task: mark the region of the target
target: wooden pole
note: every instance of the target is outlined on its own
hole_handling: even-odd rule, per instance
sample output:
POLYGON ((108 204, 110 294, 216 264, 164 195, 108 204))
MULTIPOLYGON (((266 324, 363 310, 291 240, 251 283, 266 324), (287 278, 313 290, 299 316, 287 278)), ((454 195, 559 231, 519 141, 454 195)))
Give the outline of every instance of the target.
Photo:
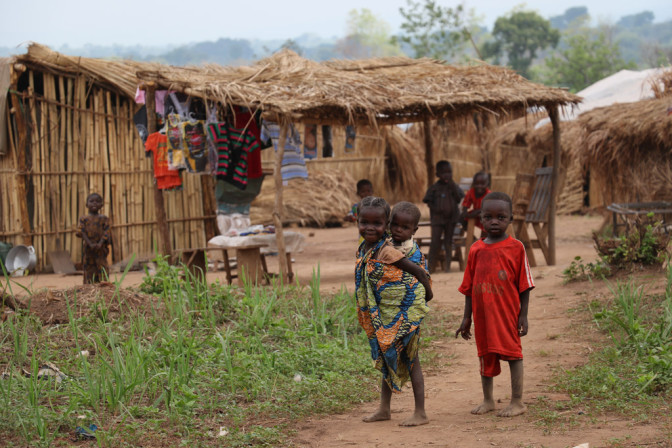
POLYGON ((423 123, 424 134, 425 138, 425 158, 427 174, 427 187, 429 188, 433 183, 435 175, 434 165, 433 146, 430 121, 426 119, 423 123))
POLYGON ((283 183, 281 171, 282 162, 284 155, 284 150, 290 123, 287 118, 283 116, 280 123, 280 132, 274 168, 275 191, 275 201, 273 215, 273 219, 275 227, 276 237, 276 242, 278 250, 278 255, 280 274, 283 281, 287 281, 288 267, 282 220, 283 198, 283 183))
POLYGON ((549 207, 548 226, 548 246, 549 254, 548 265, 556 265, 556 246, 555 241, 556 219, 556 203, 558 187, 559 169, 561 161, 560 136, 559 115, 557 107, 553 107, 548 110, 553 129, 553 162, 551 184, 551 198, 549 207))
MULTIPOLYGON (((163 195, 155 179, 154 184, 154 198, 157 224, 159 233, 160 243, 163 255, 170 257, 172 260, 172 252, 168 224, 165 208, 163 195)), ((145 91, 146 109, 148 124, 148 133, 150 134, 157 131, 155 108, 155 88, 153 83, 147 83, 145 91)))
MULTIPOLYGON (((28 211, 26 187, 27 179, 26 152, 26 147, 28 136, 28 128, 25 118, 23 106, 19 100, 17 93, 12 93, 12 108, 14 113, 18 134, 15 157, 17 194, 19 203, 21 225, 22 227, 22 240, 24 245, 32 245, 31 229, 28 211)), ((18 81, 21 73, 25 71, 26 67, 20 64, 14 64, 11 71, 10 88, 13 92, 18 92, 18 81)))
POLYGON ((203 213, 206 216, 215 216, 215 218, 203 220, 206 239, 206 242, 217 235, 216 214, 217 210, 216 205, 216 201, 214 193, 215 189, 214 182, 212 176, 202 175, 200 179, 202 193, 203 213))

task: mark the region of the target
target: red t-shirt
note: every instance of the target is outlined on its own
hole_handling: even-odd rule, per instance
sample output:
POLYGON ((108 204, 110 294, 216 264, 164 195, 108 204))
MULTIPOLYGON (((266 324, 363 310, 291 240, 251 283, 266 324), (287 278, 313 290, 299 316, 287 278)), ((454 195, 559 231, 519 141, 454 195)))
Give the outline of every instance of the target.
MULTIPOLYGON (((477 198, 475 192, 474 188, 470 188, 467 192, 465 197, 462 202, 463 207, 468 211, 473 204, 473 210, 480 210, 483 198, 491 192, 487 187, 482 197, 477 198)), ((475 223, 476 226, 482 230, 483 230, 483 227, 479 217, 477 217, 475 223)))
POLYGON ((523 244, 510 236, 503 241, 493 244, 486 244, 483 240, 479 240, 472 245, 469 252, 467 265, 459 291, 472 299, 472 308, 475 338, 479 357, 491 353, 522 359, 522 348, 517 328, 520 305, 519 294, 535 287, 523 244))
POLYGON ((182 183, 178 170, 173 170, 169 169, 168 159, 167 136, 157 132, 149 135, 145 144, 146 152, 153 152, 153 160, 154 174, 157 181, 157 185, 159 189, 168 189, 180 186, 182 183))

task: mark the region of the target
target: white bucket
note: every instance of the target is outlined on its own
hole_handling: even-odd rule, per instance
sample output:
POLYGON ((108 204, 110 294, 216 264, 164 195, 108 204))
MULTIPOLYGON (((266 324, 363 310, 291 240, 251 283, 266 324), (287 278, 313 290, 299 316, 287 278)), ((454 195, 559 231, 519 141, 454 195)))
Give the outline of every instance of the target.
POLYGON ((13 276, 20 276, 24 275, 25 271, 35 268, 37 260, 35 250, 33 246, 18 245, 14 247, 8 252, 5 265, 8 272, 13 276))

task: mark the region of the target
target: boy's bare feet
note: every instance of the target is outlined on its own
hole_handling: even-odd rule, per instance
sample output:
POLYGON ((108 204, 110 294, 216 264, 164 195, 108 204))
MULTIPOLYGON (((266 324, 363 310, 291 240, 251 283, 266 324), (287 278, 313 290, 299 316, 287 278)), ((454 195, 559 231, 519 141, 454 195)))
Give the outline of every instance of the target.
POLYGON ((481 415, 494 410, 495 408, 495 404, 493 400, 484 400, 483 402, 473 409, 471 411, 472 414, 481 415))
POLYGON ((512 400, 510 404, 505 408, 498 412, 497 415, 501 417, 511 417, 515 416, 520 415, 526 412, 527 408, 520 400, 512 400))
POLYGON ((424 411, 416 411, 413 415, 405 420, 398 425, 408 427, 424 425, 430 423, 424 411))
POLYGON ((389 420, 391 419, 391 415, 390 411, 383 411, 379 409, 373 414, 362 419, 363 421, 368 423, 371 422, 384 421, 389 420))

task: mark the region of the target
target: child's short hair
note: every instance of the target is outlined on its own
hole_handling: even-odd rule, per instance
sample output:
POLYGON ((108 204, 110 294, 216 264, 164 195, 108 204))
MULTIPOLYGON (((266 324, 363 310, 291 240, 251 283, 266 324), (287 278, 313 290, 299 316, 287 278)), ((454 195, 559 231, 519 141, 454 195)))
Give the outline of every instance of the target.
POLYGON ((450 168, 451 170, 452 168, 452 166, 450 162, 446 160, 441 160, 437 162, 435 167, 436 171, 437 171, 450 168))
POLYGON ((363 188, 367 186, 371 187, 373 190, 373 185, 371 181, 367 179, 361 179, 357 182, 356 187, 356 188, 358 192, 363 188))
POLYGON ((86 201, 86 202, 90 201, 88 200, 94 197, 97 197, 102 200, 103 199, 101 195, 99 193, 95 192, 94 192, 92 193, 91 193, 87 196, 86 201))
POLYGON ((372 196, 369 196, 362 199, 359 204, 358 209, 358 216, 362 216, 362 211, 367 208, 382 208, 385 212, 387 221, 389 221, 390 216, 391 212, 390 206, 384 198, 372 196))
POLYGON ((419 222, 421 217, 421 213, 418 207, 414 204, 410 202, 403 201, 396 204, 392 209, 390 218, 392 219, 395 215, 400 213, 405 214, 409 216, 413 219, 416 226, 417 226, 419 222))
POLYGON ((488 186, 490 183, 490 178, 489 174, 482 170, 474 174, 472 181, 472 186, 476 181, 479 176, 485 176, 487 184, 488 186))
POLYGON ((509 206, 510 212, 512 215, 512 201, 511 197, 507 194, 502 192, 491 192, 484 197, 482 201, 482 207, 485 202, 491 200, 498 200, 502 201, 507 202, 509 206))

